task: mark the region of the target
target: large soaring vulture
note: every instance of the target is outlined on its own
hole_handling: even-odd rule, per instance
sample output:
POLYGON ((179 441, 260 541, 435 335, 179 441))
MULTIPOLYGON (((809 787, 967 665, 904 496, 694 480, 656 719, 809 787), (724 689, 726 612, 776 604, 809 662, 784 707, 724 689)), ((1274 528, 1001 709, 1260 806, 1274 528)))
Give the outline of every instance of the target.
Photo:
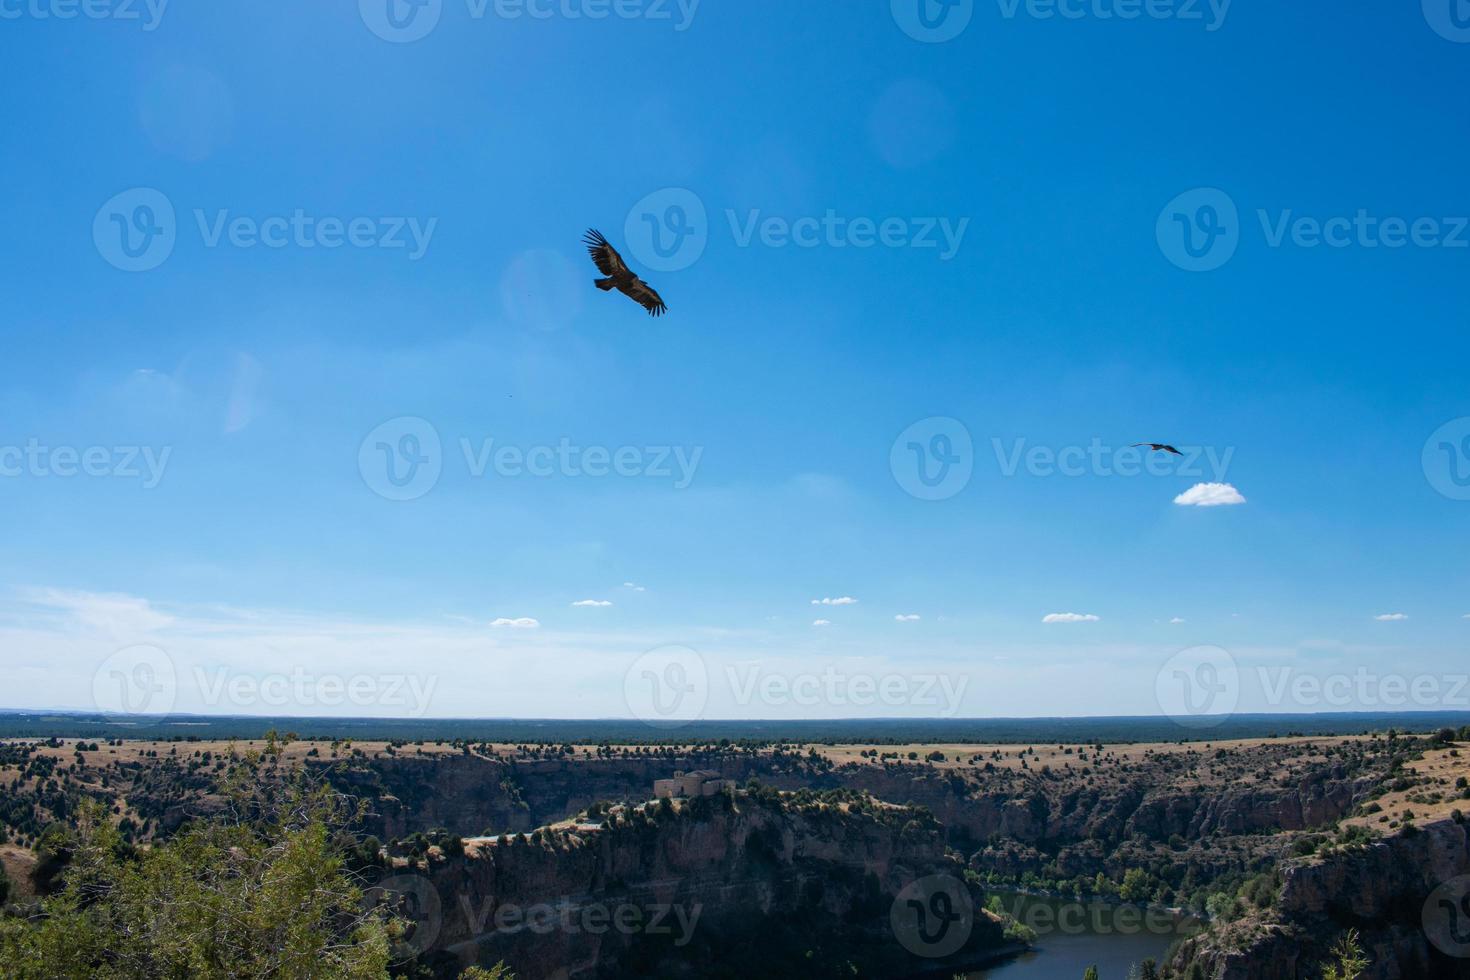
POLYGON ((583 239, 596 266, 607 277, 595 280, 595 286, 604 291, 616 289, 642 306, 653 316, 658 317, 667 311, 666 305, 657 292, 644 281, 633 274, 620 255, 604 237, 601 233, 590 228, 583 239))

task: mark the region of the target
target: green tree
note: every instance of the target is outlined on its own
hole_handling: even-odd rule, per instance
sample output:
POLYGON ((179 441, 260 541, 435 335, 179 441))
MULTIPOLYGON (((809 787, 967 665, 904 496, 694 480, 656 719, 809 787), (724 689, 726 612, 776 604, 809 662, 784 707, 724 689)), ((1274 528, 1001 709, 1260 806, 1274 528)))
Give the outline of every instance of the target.
POLYGON ((458 980, 515 980, 514 975, 501 963, 488 969, 477 966, 472 966, 459 974, 458 980))
POLYGON ((351 805, 325 788, 298 783, 282 788, 274 801, 264 802, 245 790, 253 766, 229 788, 227 817, 189 826, 167 842, 137 854, 128 847, 101 807, 90 802, 79 812, 60 891, 45 900, 39 922, 0 922, 0 961, 14 980, 108 980, 253 978, 375 980, 389 976, 391 923, 380 909, 368 906, 343 865, 347 848, 341 834, 351 820, 351 805))
POLYGON ((1363 950, 1357 930, 1349 930, 1334 946, 1331 954, 1336 961, 1324 967, 1323 980, 1358 980, 1370 964, 1370 960, 1363 950))
POLYGON ((1126 902, 1136 902, 1146 900, 1151 891, 1147 872, 1140 868, 1135 867, 1128 870, 1125 874, 1119 890, 1119 898, 1126 902))
POLYGON ((1083 980, 1099 980, 1098 968, 1094 965, 1093 965, 1087 967, 1083 975, 1083 980))

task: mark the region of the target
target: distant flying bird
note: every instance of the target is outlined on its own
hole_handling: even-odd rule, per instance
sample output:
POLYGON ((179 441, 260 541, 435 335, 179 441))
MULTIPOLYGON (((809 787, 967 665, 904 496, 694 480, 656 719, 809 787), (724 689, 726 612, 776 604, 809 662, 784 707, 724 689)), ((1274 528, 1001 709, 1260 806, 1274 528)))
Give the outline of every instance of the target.
POLYGON ((622 258, 601 233, 590 228, 583 239, 596 266, 607 277, 595 280, 595 286, 604 291, 616 289, 644 307, 654 317, 662 315, 668 308, 657 292, 644 281, 633 274, 622 258))
POLYGON ((1153 451, 1160 452, 1164 452, 1176 455, 1185 455, 1171 445, 1155 443, 1140 443, 1138 444, 1133 444, 1132 448, 1147 446, 1153 451))

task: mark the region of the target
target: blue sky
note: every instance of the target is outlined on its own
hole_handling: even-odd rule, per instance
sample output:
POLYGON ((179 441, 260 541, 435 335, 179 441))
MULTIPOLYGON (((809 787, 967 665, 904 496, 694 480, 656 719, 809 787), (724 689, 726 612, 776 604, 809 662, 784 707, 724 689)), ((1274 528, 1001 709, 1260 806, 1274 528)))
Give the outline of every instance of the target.
MULTIPOLYGON (((207 678, 414 676, 435 692, 408 707, 385 697, 339 706, 343 714, 626 716, 644 652, 675 644, 694 652, 710 717, 942 713, 918 695, 880 703, 732 695, 732 672, 944 679, 965 693, 941 707, 962 715, 1158 713, 1161 671, 1181 649, 1222 648, 1239 674, 1241 708, 1374 707, 1268 697, 1261 669, 1337 676, 1369 669, 1454 682, 1465 661, 1470 490, 1466 317, 1470 39, 1444 7, 1160 3, 1132 20, 1126 0, 1062 4, 960 3, 944 42, 915 28, 915 0, 860 5, 449 1, 386 21, 385 2, 100 4, 104 17, 59 18, 59 0, 0 0, 6 123, 0 134, 9 234, 0 237, 6 371, 0 381, 0 641, 14 706, 94 707, 116 662, 172 671, 166 708, 330 714, 328 702, 200 694, 207 678), (578 238, 589 225, 603 230, 670 305, 657 321, 620 296, 598 293, 578 238), (1110 475, 1118 448, 1147 438, 1213 452, 1133 476, 1110 475), (378 443, 422 455, 430 432, 440 445, 412 500, 393 500, 378 443), (962 469, 933 501, 915 496, 909 442, 953 456, 962 469), (700 207, 686 251, 661 258, 638 229, 700 207), (475 460, 568 446, 546 476, 475 460), (587 473, 586 448, 623 456, 625 475, 587 473), (1081 474, 1052 473, 1043 455, 1072 448, 1081 474), (1191 272, 1184 227, 1214 268, 1191 272), (152 268, 128 272, 122 230, 152 268), (1245 502, 1204 508, 1174 501, 1200 494, 1245 502), (1328 245, 1299 219, 1334 225, 1328 245)), ((1463 691, 1412 706, 1470 707, 1463 691)))

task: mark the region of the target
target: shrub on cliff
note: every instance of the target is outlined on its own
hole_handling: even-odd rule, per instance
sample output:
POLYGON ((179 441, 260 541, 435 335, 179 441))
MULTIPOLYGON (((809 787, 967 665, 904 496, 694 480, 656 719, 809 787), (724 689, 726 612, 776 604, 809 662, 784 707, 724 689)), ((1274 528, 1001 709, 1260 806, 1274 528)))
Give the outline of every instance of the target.
POLYGON ((0 957, 6 976, 22 980, 128 980, 160 977, 235 978, 387 978, 390 958, 389 923, 377 908, 367 908, 346 869, 345 846, 339 835, 350 819, 346 802, 322 788, 297 787, 263 810, 243 795, 234 798, 226 819, 192 824, 167 843, 137 854, 127 847, 101 807, 90 804, 79 814, 60 891, 43 901, 38 921, 0 921, 0 957))

